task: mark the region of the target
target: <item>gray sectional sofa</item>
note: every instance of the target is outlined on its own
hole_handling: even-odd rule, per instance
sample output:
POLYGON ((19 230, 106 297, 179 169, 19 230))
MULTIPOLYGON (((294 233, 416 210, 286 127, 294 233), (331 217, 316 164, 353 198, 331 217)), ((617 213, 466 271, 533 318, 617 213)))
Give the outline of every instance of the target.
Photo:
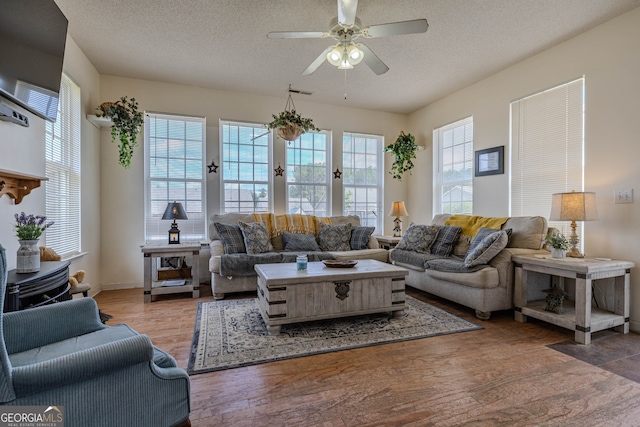
MULTIPOLYGON (((477 317, 483 320, 489 320, 492 311, 510 309, 514 307, 513 299, 514 285, 514 267, 512 256, 530 254, 550 254, 543 248, 544 238, 549 231, 546 218, 537 216, 529 217, 510 217, 502 226, 502 230, 512 229, 507 247, 503 249, 489 261, 487 266, 463 272, 453 272, 449 269, 439 269, 424 260, 436 258, 428 255, 421 262, 417 256, 412 262, 410 257, 402 257, 394 248, 389 255, 391 263, 407 268, 410 274, 406 278, 406 285, 416 288, 474 309, 477 317)), ((462 234, 453 248, 453 257, 463 258, 467 252, 472 236, 462 234)), ((432 225, 444 226, 450 215, 440 214, 433 218, 432 225)))
MULTIPOLYGON (((299 220, 304 216, 305 223, 311 228, 316 219, 311 216, 279 215, 260 213, 261 214, 230 213, 226 214, 214 215, 210 218, 209 231, 211 239, 210 244, 210 251, 209 270, 211 274, 212 291, 215 299, 223 299, 226 293, 257 291, 257 277, 252 265, 248 265, 237 274, 229 274, 224 270, 225 264, 230 257, 222 259, 227 255, 214 223, 231 224, 236 224, 240 221, 245 223, 262 222, 271 223, 272 232, 271 243, 274 249, 273 253, 261 254, 260 263, 285 262, 293 262, 297 253, 284 251, 282 232, 287 231, 297 233, 309 232, 312 230, 301 230, 299 222, 295 226, 288 220, 295 219, 299 220), (256 215, 262 215, 258 219, 256 215)), ((343 251, 327 251, 325 256, 316 255, 316 259, 356 260, 371 259, 383 262, 388 262, 388 251, 380 248, 375 237, 371 236, 366 249, 343 251)), ((354 227, 360 225, 359 216, 336 216, 328 218, 331 224, 342 224, 351 223, 354 227)), ((255 261, 252 255, 239 255, 249 264, 255 261)))

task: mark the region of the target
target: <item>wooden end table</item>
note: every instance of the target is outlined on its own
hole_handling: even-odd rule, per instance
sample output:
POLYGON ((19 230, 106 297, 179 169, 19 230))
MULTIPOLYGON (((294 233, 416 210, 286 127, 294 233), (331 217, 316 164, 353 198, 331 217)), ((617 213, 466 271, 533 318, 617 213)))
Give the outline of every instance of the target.
POLYGON ((400 242, 401 238, 402 237, 386 236, 374 236, 378 241, 380 245, 381 248, 384 249, 388 250, 392 249, 400 242))
MULTIPOLYGON (((528 316, 575 331, 575 341, 581 344, 589 344, 591 340, 591 333, 610 328, 625 334, 629 332, 629 304, 630 270, 636 264, 628 261, 587 258, 577 258, 555 259, 548 256, 528 255, 512 257, 515 264, 515 287, 514 291, 515 313, 515 321, 525 322, 528 316), (575 301, 564 301, 562 314, 545 310, 546 302, 544 298, 529 301, 530 295, 542 292, 540 284, 534 284, 533 273, 539 273, 550 276, 559 276, 561 288, 564 278, 575 279, 575 301), (614 306, 612 311, 592 307, 592 280, 614 278, 614 306)), ((543 287, 550 288, 550 280, 543 287)))
POLYGON ((163 244, 153 243, 142 246, 141 250, 144 255, 144 302, 148 303, 153 301, 155 295, 191 292, 193 298, 199 298, 199 254, 201 246, 200 242, 188 242, 190 243, 172 244, 163 244), (157 280, 156 258, 173 257, 186 257, 184 256, 192 257, 192 262, 191 277, 184 278, 185 284, 178 286, 163 286, 163 280, 157 280))

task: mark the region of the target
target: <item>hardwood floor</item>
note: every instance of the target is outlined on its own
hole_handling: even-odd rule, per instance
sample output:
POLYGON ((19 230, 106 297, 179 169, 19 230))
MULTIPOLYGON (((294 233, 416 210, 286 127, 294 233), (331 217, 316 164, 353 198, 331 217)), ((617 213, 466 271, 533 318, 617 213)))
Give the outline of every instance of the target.
MULTIPOLYGON (((481 330, 338 352, 191 376, 191 422, 195 426, 452 426, 640 426, 640 384, 606 370, 547 347, 546 345, 572 339, 572 332, 543 323, 516 323, 511 312, 494 313, 490 321, 482 322, 475 318, 472 310, 410 289, 409 294, 483 326, 481 330)), ((141 333, 149 335, 154 344, 172 354, 183 369, 187 367, 198 301, 211 301, 211 287, 201 285, 201 298, 194 300, 188 294, 161 296, 154 303, 144 304, 142 289, 105 291, 95 297, 101 310, 114 316, 107 324, 126 323, 141 333)))

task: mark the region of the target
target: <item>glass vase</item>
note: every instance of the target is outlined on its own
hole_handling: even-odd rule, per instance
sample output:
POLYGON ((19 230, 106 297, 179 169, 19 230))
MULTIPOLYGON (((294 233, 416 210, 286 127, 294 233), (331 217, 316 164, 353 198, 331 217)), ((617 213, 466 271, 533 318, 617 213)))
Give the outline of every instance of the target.
POLYGON ((29 273, 38 272, 40 269, 40 252, 38 246, 38 239, 34 240, 19 240, 20 247, 17 251, 17 262, 16 273, 29 273))

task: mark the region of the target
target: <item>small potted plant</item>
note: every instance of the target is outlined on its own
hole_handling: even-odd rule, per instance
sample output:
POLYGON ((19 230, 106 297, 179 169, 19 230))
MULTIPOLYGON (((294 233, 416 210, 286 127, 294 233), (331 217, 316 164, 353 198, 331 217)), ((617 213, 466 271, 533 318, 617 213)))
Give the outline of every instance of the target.
POLYGON ((563 259, 566 255, 566 251, 571 249, 572 245, 569 241, 562 233, 557 233, 552 235, 547 235, 545 238, 545 242, 551 249, 551 254, 553 258, 563 259))
POLYGON ((415 152, 417 151, 418 147, 415 143, 415 139, 413 135, 404 133, 402 130, 395 142, 385 147, 384 152, 391 152, 394 156, 394 162, 389 173, 393 176, 394 179, 402 180, 402 173, 409 172, 414 166, 412 159, 416 158, 415 152))
POLYGON ((97 107, 97 116, 109 118, 114 123, 111 132, 112 142, 119 140, 119 162, 125 169, 130 167, 133 150, 137 144, 137 136, 144 121, 143 114, 138 111, 138 104, 134 98, 128 100, 126 96, 115 102, 106 102, 97 107))
POLYGON ((46 217, 39 215, 27 215, 22 211, 20 215, 14 214, 16 223, 14 227, 20 246, 17 252, 17 262, 16 273, 28 273, 40 271, 40 251, 37 245, 39 239, 44 231, 51 226, 54 222, 46 222, 46 217))

